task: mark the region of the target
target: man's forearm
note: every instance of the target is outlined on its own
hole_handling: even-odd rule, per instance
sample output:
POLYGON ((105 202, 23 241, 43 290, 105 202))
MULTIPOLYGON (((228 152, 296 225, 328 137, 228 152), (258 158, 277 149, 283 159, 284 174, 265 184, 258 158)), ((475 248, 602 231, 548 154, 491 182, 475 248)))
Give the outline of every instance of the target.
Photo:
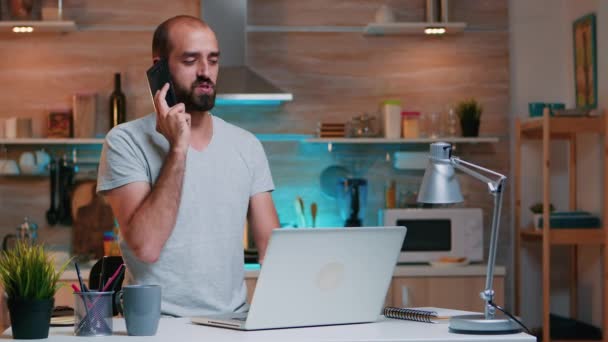
POLYGON ((186 160, 186 152, 172 150, 167 155, 157 180, 149 193, 128 222, 128 233, 124 237, 127 243, 139 259, 145 262, 153 263, 159 258, 161 250, 173 231, 176 221, 182 191, 186 160))

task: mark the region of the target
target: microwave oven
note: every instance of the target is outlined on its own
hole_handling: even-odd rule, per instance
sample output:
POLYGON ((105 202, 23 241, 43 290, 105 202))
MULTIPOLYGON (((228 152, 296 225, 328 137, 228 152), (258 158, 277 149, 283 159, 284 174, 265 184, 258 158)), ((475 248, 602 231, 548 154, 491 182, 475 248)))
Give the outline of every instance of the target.
POLYGON ((465 257, 472 262, 483 262, 483 233, 482 210, 478 208, 421 209, 415 208, 407 208, 405 209, 381 209, 379 216, 379 225, 390 226, 405 226, 408 230, 402 246, 398 261, 404 263, 419 263, 435 261, 441 257, 447 256, 454 257, 465 257))

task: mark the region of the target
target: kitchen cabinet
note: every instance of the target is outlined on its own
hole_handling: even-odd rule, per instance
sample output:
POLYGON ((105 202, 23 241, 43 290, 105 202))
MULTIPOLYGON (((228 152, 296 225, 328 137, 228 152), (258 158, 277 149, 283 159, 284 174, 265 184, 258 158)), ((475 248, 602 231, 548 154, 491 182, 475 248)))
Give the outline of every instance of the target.
MULTIPOLYGON (((395 268, 393 277, 385 299, 384 306, 432 306, 474 311, 482 311, 483 303, 479 296, 479 292, 484 290, 486 265, 472 265, 447 268, 424 265, 400 265, 395 268)), ((73 291, 70 284, 78 284, 76 272, 71 269, 64 272, 60 281, 64 285, 57 292, 55 296, 55 306, 68 306, 73 307, 74 302, 73 291)), ((499 305, 504 303, 504 280, 505 268, 498 265, 495 269, 494 288, 496 292, 495 300, 499 305)), ((245 280, 247 285, 247 302, 251 303, 259 272, 259 267, 248 266, 246 270, 245 280)), ((5 299, 3 295, 0 300, 0 323, 2 330, 10 326, 10 319, 5 299)), ((88 279, 89 268, 82 268, 82 275, 84 279, 88 279)))
MULTIPOLYGON (((485 265, 475 265, 459 267, 444 268, 421 265, 403 266, 396 266, 391 283, 385 299, 385 306, 403 307, 408 306, 412 307, 431 306, 482 312, 484 303, 478 294, 485 288, 485 265)), ((495 268, 494 286, 496 303, 502 306, 504 302, 504 279, 505 271, 503 266, 495 268)), ((248 293, 247 300, 251 302, 257 279, 258 272, 247 272, 246 279, 248 293)))
MULTIPOLYGON (((418 307, 429 306, 463 310, 470 311, 483 311, 484 304, 479 294, 485 287, 485 276, 450 276, 436 277, 394 277, 392 281, 391 286, 386 302, 390 302, 392 306, 401 307, 418 307)), ((495 293, 495 301, 500 305, 504 304, 504 276, 495 276, 493 286, 495 293)))

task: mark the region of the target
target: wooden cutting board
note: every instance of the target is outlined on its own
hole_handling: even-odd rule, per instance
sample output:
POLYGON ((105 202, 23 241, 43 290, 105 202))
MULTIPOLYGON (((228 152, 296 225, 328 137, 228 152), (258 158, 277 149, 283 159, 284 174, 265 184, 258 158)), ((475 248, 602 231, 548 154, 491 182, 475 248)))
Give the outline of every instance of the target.
MULTIPOLYGON (((103 248, 103 233, 113 229, 114 222, 114 218, 111 207, 106 202, 103 197, 95 193, 95 184, 92 186, 82 186, 89 189, 90 202, 77 208, 73 223, 72 252, 75 255, 86 255, 97 259, 102 257, 104 253, 103 248)), ((86 198, 86 195, 78 195, 82 198, 86 198)))
POLYGON ((95 194, 96 180, 84 180, 76 183, 73 189, 71 196, 71 210, 72 220, 76 220, 78 210, 79 208, 91 203, 95 194))

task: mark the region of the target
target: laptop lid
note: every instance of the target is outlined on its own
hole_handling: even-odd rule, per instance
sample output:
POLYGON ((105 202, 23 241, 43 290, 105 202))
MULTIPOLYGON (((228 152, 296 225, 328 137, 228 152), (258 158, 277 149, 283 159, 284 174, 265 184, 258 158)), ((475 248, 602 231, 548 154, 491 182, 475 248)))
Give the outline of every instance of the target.
POLYGON ((406 231, 406 227, 362 227, 360 228, 335 228, 293 229, 285 228, 273 230, 263 265, 261 269, 247 319, 243 327, 247 330, 355 323, 376 321, 381 312, 406 231))

